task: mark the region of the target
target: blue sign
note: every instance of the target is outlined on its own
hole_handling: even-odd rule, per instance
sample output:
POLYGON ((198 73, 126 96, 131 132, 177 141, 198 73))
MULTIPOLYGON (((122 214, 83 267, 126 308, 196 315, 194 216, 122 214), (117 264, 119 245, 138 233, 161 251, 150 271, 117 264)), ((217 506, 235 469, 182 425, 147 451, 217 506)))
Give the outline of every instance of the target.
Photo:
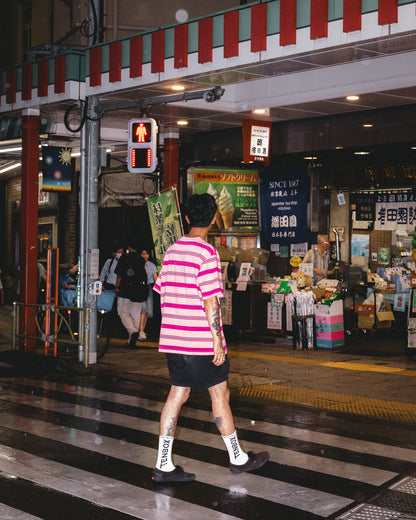
POLYGON ((71 148, 66 147, 46 146, 42 146, 42 170, 43 176, 42 191, 71 191, 71 175, 72 171, 71 162, 71 148))
POLYGON ((271 169, 263 171, 260 177, 262 230, 264 238, 270 243, 287 244, 294 244, 307 242, 307 195, 308 179, 306 170, 288 171, 278 171, 271 169))

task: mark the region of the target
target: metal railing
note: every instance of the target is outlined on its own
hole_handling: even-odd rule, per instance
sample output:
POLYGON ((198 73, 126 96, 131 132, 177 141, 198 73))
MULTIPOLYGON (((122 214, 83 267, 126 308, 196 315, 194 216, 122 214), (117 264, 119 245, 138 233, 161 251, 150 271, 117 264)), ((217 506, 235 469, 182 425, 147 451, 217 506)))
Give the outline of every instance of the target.
POLYGON ((31 340, 42 345, 46 355, 51 355, 52 351, 55 357, 59 357, 60 353, 60 347, 68 348, 73 347, 77 349, 79 361, 84 363, 85 367, 88 367, 90 344, 90 308, 70 307, 51 304, 33 304, 13 302, 12 345, 12 350, 17 350, 19 347, 19 339, 31 340), (19 326, 20 320, 20 308, 32 308, 33 312, 25 324, 22 333, 19 326), (72 315, 79 313, 79 319, 71 319, 72 315))

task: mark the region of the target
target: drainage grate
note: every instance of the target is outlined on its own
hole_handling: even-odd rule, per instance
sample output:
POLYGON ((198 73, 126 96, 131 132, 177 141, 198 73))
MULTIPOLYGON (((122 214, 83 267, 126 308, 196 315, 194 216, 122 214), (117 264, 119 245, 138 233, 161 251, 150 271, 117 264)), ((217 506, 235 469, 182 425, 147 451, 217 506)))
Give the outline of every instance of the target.
POLYGON ((394 489, 394 490, 415 495, 416 495, 416 478, 410 477, 406 477, 397 483, 391 486, 390 489, 394 489))
POLYGON ((337 520, 416 520, 416 516, 412 516, 380 507, 369 504, 361 504, 352 510, 344 514, 337 518, 337 520))

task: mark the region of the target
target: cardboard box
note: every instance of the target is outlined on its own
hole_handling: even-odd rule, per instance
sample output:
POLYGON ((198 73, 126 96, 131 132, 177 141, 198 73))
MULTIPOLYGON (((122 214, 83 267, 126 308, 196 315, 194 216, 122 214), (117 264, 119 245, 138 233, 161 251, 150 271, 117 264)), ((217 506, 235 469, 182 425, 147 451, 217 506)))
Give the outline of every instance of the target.
MULTIPOLYGON (((372 329, 374 326, 374 305, 362 305, 356 304, 355 308, 358 315, 358 328, 367 329, 372 329), (361 308, 361 311, 357 310, 361 308)), ((386 311, 381 312, 377 312, 377 329, 382 329, 391 328, 392 321, 395 320, 393 312, 391 310, 391 306, 389 302, 385 302, 386 307, 386 311)))
POLYGON ((330 306, 326 305, 320 304, 319 303, 315 305, 315 315, 318 316, 343 316, 343 301, 341 300, 335 300, 330 306))

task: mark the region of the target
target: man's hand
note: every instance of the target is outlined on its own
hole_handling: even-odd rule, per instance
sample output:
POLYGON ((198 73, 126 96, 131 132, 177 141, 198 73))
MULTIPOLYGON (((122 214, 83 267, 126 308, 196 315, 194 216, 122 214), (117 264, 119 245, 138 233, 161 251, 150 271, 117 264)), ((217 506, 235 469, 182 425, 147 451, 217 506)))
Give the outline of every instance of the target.
POLYGON ((222 342, 215 342, 214 340, 214 357, 213 361, 214 365, 218 366, 224 363, 225 359, 225 354, 222 342))
POLYGON ((225 355, 224 348, 222 342, 220 311, 218 300, 216 296, 215 296, 203 301, 207 319, 213 338, 213 342, 214 356, 213 363, 218 366, 224 363, 225 359, 225 355))

